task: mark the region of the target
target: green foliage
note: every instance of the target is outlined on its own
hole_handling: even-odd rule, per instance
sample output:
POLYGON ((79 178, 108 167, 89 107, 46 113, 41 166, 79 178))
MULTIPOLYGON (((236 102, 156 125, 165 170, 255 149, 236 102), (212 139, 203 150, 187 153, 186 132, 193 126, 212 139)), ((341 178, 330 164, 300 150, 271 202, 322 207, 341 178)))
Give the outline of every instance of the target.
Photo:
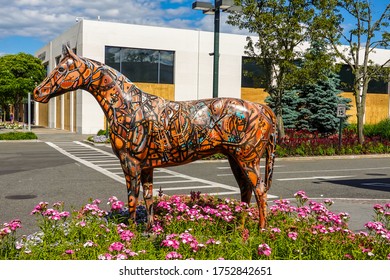
POLYGON ((35 133, 31 132, 10 132, 6 133, 0 133, 0 140, 31 140, 38 139, 38 138, 35 133))
MULTIPOLYGON (((318 65, 325 67, 331 67, 328 63, 330 59, 325 59, 321 56, 312 56, 313 61, 318 57, 316 67, 312 67, 311 70, 305 70, 298 64, 304 55, 303 51, 298 46, 313 37, 312 23, 315 12, 314 8, 309 2, 304 0, 290 1, 281 1, 271 0, 265 1, 245 0, 235 1, 243 6, 243 13, 232 14, 229 17, 228 23, 258 35, 258 39, 255 43, 249 36, 246 48, 246 54, 255 59, 256 63, 266 71, 262 81, 266 84, 265 90, 270 94, 270 103, 274 104, 274 110, 277 116, 278 122, 278 131, 280 135, 284 135, 283 115, 285 112, 283 96, 296 85, 300 81, 312 78, 313 69, 319 69, 318 65)), ((321 28, 318 28, 313 31, 320 32, 321 28)))
MULTIPOLYGON (((20 53, 15 55, 8 55, 0 56, 0 106, 6 111, 8 104, 18 104, 27 96, 28 92, 32 92, 35 87, 35 83, 40 83, 44 78, 46 74, 45 68, 44 68, 39 59, 29 54, 24 53, 20 53)), ((17 114, 14 119, 18 119, 17 114)))
POLYGON ((364 127, 364 134, 369 137, 378 136, 382 138, 383 139, 390 140, 390 118, 386 119, 385 119, 376 124, 366 124, 364 127))
MULTIPOLYGON (((281 105, 283 112, 282 116, 284 128, 287 129, 292 129, 296 128, 296 124, 298 119, 301 112, 298 111, 299 100, 299 93, 295 90, 286 90, 281 99, 281 105)), ((274 110, 276 110, 276 104, 271 96, 267 96, 265 100, 266 103, 274 110)))
POLYGON ((104 135, 104 136, 108 134, 108 131, 106 130, 100 129, 97 134, 97 136, 101 136, 104 135))

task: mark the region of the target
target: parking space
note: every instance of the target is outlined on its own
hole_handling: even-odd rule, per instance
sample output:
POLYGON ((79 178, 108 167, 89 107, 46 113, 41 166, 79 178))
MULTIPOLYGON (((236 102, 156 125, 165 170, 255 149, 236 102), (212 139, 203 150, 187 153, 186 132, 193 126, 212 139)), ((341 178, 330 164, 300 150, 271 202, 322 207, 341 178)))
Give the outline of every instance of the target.
MULTIPOLYGON (((227 196, 231 197, 239 194, 239 188, 235 185, 219 183, 218 181, 202 179, 202 177, 195 177, 175 171, 173 167, 169 169, 163 168, 156 168, 154 172, 154 195, 157 195, 160 189, 167 195, 180 194, 188 194, 192 191, 204 193, 221 197, 227 196)), ((45 142, 51 147, 55 149, 64 155, 97 171, 125 185, 125 179, 118 159, 114 154, 103 149, 100 149, 85 143, 79 141, 65 142, 45 142)))

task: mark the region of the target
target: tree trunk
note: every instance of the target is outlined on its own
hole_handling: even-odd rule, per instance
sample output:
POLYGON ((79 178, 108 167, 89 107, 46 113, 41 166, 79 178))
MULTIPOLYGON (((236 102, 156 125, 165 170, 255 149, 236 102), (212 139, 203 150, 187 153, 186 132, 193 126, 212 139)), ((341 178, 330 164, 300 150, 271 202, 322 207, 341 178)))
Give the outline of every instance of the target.
POLYGON ((284 125, 282 115, 282 110, 281 106, 278 106, 275 111, 277 120, 277 126, 278 138, 281 139, 285 136, 284 125))
POLYGON ((284 126, 282 116, 277 115, 277 122, 278 138, 282 139, 285 135, 284 126))
POLYGON ((364 111, 361 107, 361 105, 360 104, 360 109, 357 109, 357 131, 359 144, 363 144, 364 142, 364 131, 363 133, 364 125, 364 111))
POLYGON ((355 101, 357 113, 357 128, 358 138, 359 144, 363 144, 365 139, 364 138, 364 121, 365 113, 366 101, 366 97, 368 85, 368 81, 364 81, 362 89, 361 87, 356 85, 355 88, 355 101))

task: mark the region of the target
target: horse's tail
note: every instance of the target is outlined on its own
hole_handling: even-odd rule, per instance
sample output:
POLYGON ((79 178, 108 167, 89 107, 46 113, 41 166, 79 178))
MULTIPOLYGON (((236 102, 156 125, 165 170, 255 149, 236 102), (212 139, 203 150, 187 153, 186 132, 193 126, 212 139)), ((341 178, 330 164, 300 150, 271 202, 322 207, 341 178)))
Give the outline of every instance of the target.
POLYGON ((269 137, 267 144, 266 143, 265 154, 266 160, 265 169, 264 184, 266 193, 270 188, 272 183, 273 170, 275 158, 276 145, 277 141, 277 122, 276 117, 274 113, 269 107, 265 107, 265 110, 271 122, 271 125, 269 137))

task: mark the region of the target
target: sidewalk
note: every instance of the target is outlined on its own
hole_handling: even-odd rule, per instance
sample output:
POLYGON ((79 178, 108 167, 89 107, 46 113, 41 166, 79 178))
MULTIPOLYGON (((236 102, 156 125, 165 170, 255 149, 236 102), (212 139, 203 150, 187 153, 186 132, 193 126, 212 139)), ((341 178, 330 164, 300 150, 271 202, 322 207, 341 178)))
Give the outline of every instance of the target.
POLYGON ((47 141, 81 141, 85 140, 90 136, 93 134, 88 135, 84 134, 78 134, 74 132, 69 132, 64 130, 48 128, 38 127, 32 127, 32 132, 34 133, 38 136, 38 140, 46 142, 47 141))

